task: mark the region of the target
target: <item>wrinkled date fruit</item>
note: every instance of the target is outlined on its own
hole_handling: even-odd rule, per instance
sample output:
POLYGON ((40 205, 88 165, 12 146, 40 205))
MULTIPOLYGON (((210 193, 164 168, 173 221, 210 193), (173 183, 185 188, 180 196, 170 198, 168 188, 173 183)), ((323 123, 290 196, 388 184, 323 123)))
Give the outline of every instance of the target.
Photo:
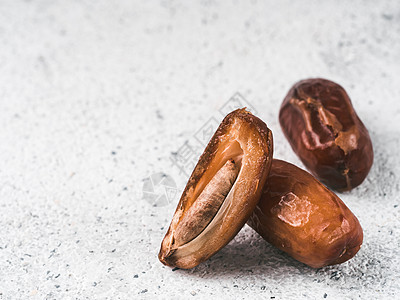
POLYGON ((330 187, 339 191, 349 190, 361 184, 367 175, 373 163, 373 150, 371 140, 367 129, 358 117, 346 92, 339 84, 323 79, 308 79, 299 82, 292 87, 285 98, 280 109, 279 119, 283 131, 295 152, 300 158, 308 170, 323 183, 330 187))
POLYGON ((244 109, 239 109, 227 115, 210 141, 195 168, 182 195, 169 228, 163 240, 159 254, 160 261, 167 265, 186 269, 194 267, 206 260, 222 248, 233 238, 246 222, 258 202, 272 162, 273 145, 272 134, 264 122, 244 109))
POLYGON ((289 254, 294 258, 314 268, 319 268, 324 266, 342 263, 353 257, 360 249, 363 239, 363 231, 357 219, 341 200, 333 193, 307 172, 289 163, 274 158, 270 173, 263 190, 260 201, 247 223, 254 229, 266 240, 273 245, 289 254))

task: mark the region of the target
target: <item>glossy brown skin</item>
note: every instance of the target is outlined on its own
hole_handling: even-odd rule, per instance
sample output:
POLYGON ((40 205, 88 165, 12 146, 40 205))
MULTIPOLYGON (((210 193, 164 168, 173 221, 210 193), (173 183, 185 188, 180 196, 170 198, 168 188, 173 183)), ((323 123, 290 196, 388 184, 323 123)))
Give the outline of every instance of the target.
POLYGON ((318 179, 329 187, 339 191, 349 190, 361 184, 367 175, 373 163, 373 150, 371 140, 367 129, 358 117, 346 92, 341 86, 331 81, 323 79, 307 79, 296 83, 290 90, 281 105, 279 119, 283 132, 294 150, 309 171, 318 179))
MULTIPOLYGON (((169 228, 162 242, 159 254, 159 260, 165 265, 187 269, 192 268, 211 257, 229 242, 240 230, 245 224, 258 202, 264 185, 269 173, 272 161, 273 147, 272 133, 264 122, 244 109, 238 109, 227 115, 222 122, 201 156, 184 190, 173 217, 169 228), (229 193, 216 213, 202 232, 183 245, 175 240, 177 234, 196 227, 191 224, 190 228, 186 225, 191 222, 182 222, 186 213, 192 213, 190 209, 194 204, 207 185, 215 175, 230 158, 240 167, 239 173, 229 193)), ((199 211, 199 215, 203 216, 203 212, 199 211)))
POLYGON ((319 268, 324 266, 342 263, 353 257, 359 250, 363 240, 363 231, 356 217, 337 196, 307 172, 289 163, 274 158, 269 176, 264 187, 260 201, 247 223, 271 244, 284 251, 299 261, 304 263, 313 268, 319 268))

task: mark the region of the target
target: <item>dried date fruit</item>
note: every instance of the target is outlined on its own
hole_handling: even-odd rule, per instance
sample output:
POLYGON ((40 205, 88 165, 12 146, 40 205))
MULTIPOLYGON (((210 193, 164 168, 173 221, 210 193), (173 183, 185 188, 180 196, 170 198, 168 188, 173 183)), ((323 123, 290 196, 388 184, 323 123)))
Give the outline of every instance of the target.
POLYGON ((255 207, 260 197, 262 189, 269 172, 272 160, 273 145, 272 134, 264 122, 244 109, 240 109, 230 113, 225 117, 200 158, 184 190, 166 235, 163 240, 159 254, 160 261, 166 265, 186 269, 191 268, 206 260, 227 244, 244 225, 255 207))
POLYGON ((361 184, 367 175, 373 163, 373 150, 371 140, 367 129, 357 115, 345 90, 339 85, 331 81, 323 79, 307 79, 296 83, 290 90, 284 100, 280 109, 279 120, 283 131, 295 153, 299 156, 306 167, 312 174, 329 187, 339 191, 349 190, 361 184))
POLYGON ((263 238, 273 245, 287 253, 297 260, 315 268, 342 263, 353 257, 360 249, 363 239, 363 231, 356 217, 337 196, 307 172, 287 162, 274 159, 265 185, 260 200, 248 221, 247 224, 257 231, 263 238))

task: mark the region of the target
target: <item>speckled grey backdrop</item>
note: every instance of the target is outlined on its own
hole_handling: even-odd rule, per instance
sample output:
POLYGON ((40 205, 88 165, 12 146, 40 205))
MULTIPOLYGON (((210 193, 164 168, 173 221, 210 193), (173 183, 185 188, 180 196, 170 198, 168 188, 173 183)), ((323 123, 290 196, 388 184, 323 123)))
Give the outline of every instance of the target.
MULTIPOLYGON (((191 3, 180 1, 2 1, 0 8, 0 299, 139 299, 170 298, 333 299, 393 299, 400 296, 400 209, 399 204, 400 150, 400 1, 198 1, 191 3), (210 260, 190 271, 174 270, 160 264, 156 256, 179 197, 171 195, 166 204, 155 206, 141 193, 147 177, 160 172, 171 176, 180 194, 188 178, 172 163, 187 140, 199 154, 203 148, 195 145, 194 136, 213 115, 218 123, 222 118, 219 110, 236 91, 244 96, 273 131, 275 140, 275 155, 301 166, 282 134, 276 119, 280 103, 290 86, 297 80, 317 76, 327 77, 343 85, 350 95, 359 115, 369 129, 375 149, 375 163, 363 186, 340 196, 358 217, 364 229, 365 241, 358 255, 342 265, 313 270, 295 261, 269 245, 246 226, 233 241, 210 260)), ((164 191, 162 185, 157 187, 156 194, 164 191)))

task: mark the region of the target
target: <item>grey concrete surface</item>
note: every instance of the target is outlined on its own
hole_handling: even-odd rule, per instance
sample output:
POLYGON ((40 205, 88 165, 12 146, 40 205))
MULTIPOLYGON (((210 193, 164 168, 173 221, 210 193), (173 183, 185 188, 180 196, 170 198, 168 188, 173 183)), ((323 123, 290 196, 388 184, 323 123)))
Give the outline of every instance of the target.
POLYGON ((400 178, 400 1, 148 1, 3 1, 0 6, 0 299, 351 299, 394 299, 400 297, 400 208, 399 204, 400 178), (323 77, 336 81, 346 88, 360 117, 369 129, 375 150, 375 161, 369 176, 361 186, 340 196, 359 219, 364 231, 364 245, 356 256, 345 264, 314 270, 296 261, 269 245, 246 225, 233 241, 208 261, 191 270, 178 270, 165 267, 157 259, 158 250, 194 162, 203 149, 204 133, 222 120, 226 101, 238 92, 274 132, 275 156, 302 166, 282 134, 277 118, 280 103, 292 84, 308 77, 323 77), (185 146, 190 146, 190 157, 179 169, 176 162, 185 146))

